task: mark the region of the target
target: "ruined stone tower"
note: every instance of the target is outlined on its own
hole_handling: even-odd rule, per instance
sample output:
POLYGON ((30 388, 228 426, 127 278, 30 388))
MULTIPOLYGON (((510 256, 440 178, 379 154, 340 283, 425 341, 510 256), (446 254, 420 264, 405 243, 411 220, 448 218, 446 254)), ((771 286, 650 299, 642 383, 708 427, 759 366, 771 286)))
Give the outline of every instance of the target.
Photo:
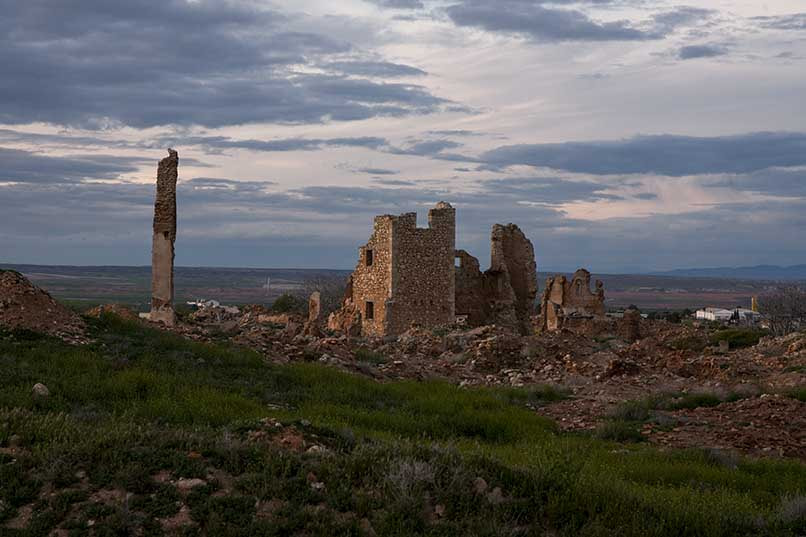
POLYGON ((345 298, 346 304, 357 309, 361 315, 361 334, 367 336, 397 335, 409 329, 413 323, 428 326, 452 324, 455 320, 455 289, 454 266, 455 244, 455 210, 449 203, 441 202, 428 212, 428 228, 417 228, 417 213, 409 213, 398 216, 387 215, 375 217, 373 234, 366 245, 360 248, 359 261, 352 278, 351 296, 345 298))
POLYGON ((177 229, 176 187, 178 176, 178 153, 169 148, 169 156, 160 161, 158 167, 153 229, 152 256, 152 294, 150 320, 172 326, 177 322, 173 305, 174 293, 174 247, 177 229))
POLYGON ((463 250, 456 251, 456 258, 460 261, 456 269, 456 314, 466 317, 467 325, 476 326, 495 324, 513 329, 524 335, 533 332, 531 318, 535 311, 538 288, 537 281, 537 270, 533 245, 516 224, 495 224, 491 233, 491 268, 482 273, 477 259, 463 250))

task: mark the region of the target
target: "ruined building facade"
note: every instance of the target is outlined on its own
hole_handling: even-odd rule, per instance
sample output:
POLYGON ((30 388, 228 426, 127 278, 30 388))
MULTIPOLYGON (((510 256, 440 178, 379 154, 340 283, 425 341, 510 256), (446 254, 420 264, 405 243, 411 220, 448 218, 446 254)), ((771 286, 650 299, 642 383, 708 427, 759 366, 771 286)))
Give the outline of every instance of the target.
POLYGON ((375 218, 373 232, 367 244, 360 248, 358 264, 349 281, 342 309, 329 317, 328 328, 352 335, 379 337, 400 335, 412 326, 434 327, 454 324, 460 315, 472 326, 495 323, 506 325, 528 334, 537 292, 536 267, 532 245, 516 225, 494 226, 492 235, 491 268, 483 274, 480 270, 478 260, 463 251, 455 250, 456 222, 455 210, 449 203, 441 202, 428 212, 428 228, 418 228, 416 212, 398 216, 384 215, 375 218))
POLYGON ((534 311, 538 289, 537 282, 537 270, 533 246, 520 229, 514 224, 503 225, 495 224, 491 234, 491 268, 485 272, 481 273, 479 261, 463 250, 455 252, 458 263, 456 270, 456 313, 460 316, 465 316, 470 326, 481 326, 487 324, 497 324, 511 328, 525 335, 532 332, 531 318, 534 311))
POLYGON ((172 326, 177 322, 173 304, 174 296, 174 263, 175 253, 174 248, 177 230, 176 186, 178 177, 178 167, 179 159, 176 151, 169 149, 169 156, 159 162, 158 168, 153 228, 152 257, 152 294, 150 320, 172 326))
POLYGON ((569 322, 580 319, 604 318, 606 314, 603 282, 597 280, 595 292, 590 290, 591 276, 590 272, 584 269, 578 269, 570 281, 563 275, 552 277, 547 280, 541 302, 541 324, 543 330, 552 331, 561 329, 569 322))
POLYGON ((446 203, 442 202, 428 212, 428 228, 417 228, 417 213, 409 213, 398 216, 384 215, 375 218, 373 233, 366 245, 360 248, 358 265, 352 275, 345 302, 346 310, 356 310, 360 315, 361 335, 378 337, 402 333, 415 323, 425 326, 435 326, 453 323, 455 315, 454 298, 455 209, 446 203))

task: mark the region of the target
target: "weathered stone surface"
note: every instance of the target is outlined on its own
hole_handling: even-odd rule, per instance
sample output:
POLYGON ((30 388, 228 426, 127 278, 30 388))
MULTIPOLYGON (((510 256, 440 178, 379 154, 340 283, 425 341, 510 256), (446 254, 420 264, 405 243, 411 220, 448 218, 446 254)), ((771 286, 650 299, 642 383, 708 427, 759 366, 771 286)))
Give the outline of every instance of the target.
POLYGON ((38 383, 33 386, 32 391, 33 397, 43 399, 49 397, 50 392, 46 385, 38 383))
POLYGON ((621 321, 620 331, 623 339, 629 342, 634 342, 641 339, 641 313, 637 308, 631 307, 626 310, 621 321))
POLYGON ((429 227, 424 229, 416 227, 416 213, 376 217, 372 236, 367 244, 360 249, 359 263, 351 277, 341 311, 331 315, 328 324, 329 329, 345 333, 359 322, 363 336, 381 337, 398 336, 413 327, 428 329, 457 324, 472 326, 498 324, 523 334, 532 333, 531 322, 537 291, 536 266, 532 244, 515 224, 493 226, 491 241, 491 269, 482 274, 477 258, 462 250, 455 250, 455 210, 448 203, 440 202, 429 213, 429 227))
POLYGON ((548 278, 541 302, 541 325, 543 330, 552 331, 562 329, 566 323, 568 317, 583 318, 600 318, 605 316, 604 291, 602 282, 597 280, 595 292, 590 290, 591 273, 584 269, 578 269, 569 282, 564 275, 548 278))
POLYGON ((321 335, 322 321, 322 315, 321 296, 320 292, 316 291, 310 295, 308 303, 308 318, 305 324, 304 330, 304 334, 318 337, 321 335))
POLYGON ((373 234, 367 244, 360 249, 358 264, 353 274, 344 303, 344 311, 331 315, 332 326, 342 325, 342 331, 355 322, 355 313, 360 312, 361 335, 376 337, 399 335, 415 324, 427 327, 453 324, 455 320, 455 286, 454 265, 455 243, 455 210, 448 203, 440 202, 429 213, 429 227, 417 228, 417 213, 409 213, 398 216, 384 215, 375 218, 373 234))
POLYGON ((533 245, 519 228, 512 223, 505 226, 497 224, 493 228, 491 240, 491 267, 490 272, 496 273, 503 280, 497 288, 502 289, 498 299, 505 306, 507 318, 511 315, 508 310, 513 309, 519 331, 523 334, 531 333, 531 317, 535 310, 535 303, 538 290, 536 265, 533 245))
POLYGON ((176 324, 176 317, 173 305, 174 293, 174 284, 173 275, 175 252, 174 250, 177 228, 176 187, 178 176, 178 153, 169 148, 169 156, 159 162, 158 169, 153 228, 152 259, 152 295, 150 320, 172 326, 176 324))
POLYGON ((520 229, 514 224, 503 225, 497 224, 492 228, 491 241, 491 268, 485 272, 481 273, 478 260, 463 250, 457 251, 455 255, 459 262, 456 272, 456 315, 467 316, 467 325, 472 326, 481 326, 487 324, 495 324, 507 327, 524 335, 532 332, 531 317, 535 309, 535 302, 538 290, 536 265, 533 246, 520 229))

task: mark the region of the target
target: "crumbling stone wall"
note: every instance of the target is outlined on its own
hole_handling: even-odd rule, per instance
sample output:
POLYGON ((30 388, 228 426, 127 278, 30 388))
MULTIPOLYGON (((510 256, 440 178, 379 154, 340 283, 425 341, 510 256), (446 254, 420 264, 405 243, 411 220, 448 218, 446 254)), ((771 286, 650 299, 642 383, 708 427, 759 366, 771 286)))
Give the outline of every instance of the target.
POLYGON ((515 224, 501 225, 496 223, 491 232, 491 268, 485 272, 481 273, 478 260, 466 252, 461 250, 456 252, 456 257, 460 262, 456 270, 456 315, 467 316, 467 324, 471 326, 480 326, 488 324, 495 324, 513 329, 525 335, 531 332, 531 318, 534 313, 538 288, 537 281, 537 271, 533 246, 520 229, 515 224))
MULTIPOLYGON (((418 228, 416 212, 397 216, 387 215, 375 217, 373 233, 366 245, 360 248, 359 261, 351 279, 352 284, 342 310, 357 309, 361 314, 361 334, 378 337, 403 333, 414 323, 424 326, 436 326, 453 323, 455 316, 455 290, 454 267, 455 237, 455 210, 447 203, 441 202, 429 212, 429 228, 418 228)), ((334 327, 341 318, 352 319, 350 311, 332 316, 334 327)))
POLYGON ((178 177, 178 153, 169 148, 169 156, 160 161, 158 167, 153 229, 152 256, 152 295, 150 319, 156 322, 162 322, 171 326, 175 324, 176 318, 173 306, 174 292, 174 273, 175 244, 177 229, 176 186, 178 177))
POLYGON ((537 270, 533 245, 517 225, 512 224, 504 225, 497 224, 493 227, 491 239, 491 271, 500 274, 503 281, 498 284, 499 300, 506 304, 506 309, 513 311, 519 331, 524 334, 531 332, 531 317, 535 310, 538 289, 537 278, 537 270))
POLYGON ((584 269, 578 269, 570 281, 563 275, 552 277, 547 280, 541 302, 541 321, 542 329, 550 331, 558 330, 564 327, 570 317, 579 318, 600 318, 605 316, 605 302, 604 290, 602 282, 597 280, 595 292, 590 289, 591 276, 590 272, 584 269))
POLYGON ((428 228, 418 228, 416 212, 398 216, 384 215, 375 218, 373 233, 366 245, 360 248, 358 265, 352 275, 341 310, 330 315, 327 328, 345 333, 352 332, 359 314, 362 335, 378 337, 398 335, 417 325, 427 328, 456 323, 457 316, 466 317, 466 323, 472 327, 495 323, 528 335, 532 330, 531 321, 537 294, 537 276, 533 245, 515 224, 493 226, 491 240, 491 268, 482 274, 477 259, 463 250, 455 250, 455 210, 449 203, 439 202, 429 213, 428 228))

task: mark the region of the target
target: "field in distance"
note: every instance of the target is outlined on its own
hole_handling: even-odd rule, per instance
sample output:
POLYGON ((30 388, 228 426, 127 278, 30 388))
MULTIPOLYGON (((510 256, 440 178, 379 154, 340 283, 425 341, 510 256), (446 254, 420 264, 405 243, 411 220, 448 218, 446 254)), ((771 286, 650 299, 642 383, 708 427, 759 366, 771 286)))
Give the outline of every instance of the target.
MULTIPOLYGON (((618 309, 633 304, 645 311, 693 309, 706 306, 726 307, 749 306, 752 297, 762 294, 776 285, 773 281, 655 275, 594 275, 594 279, 604 280, 608 309, 618 309)), ((225 304, 270 304, 282 293, 301 293, 306 280, 325 278, 345 281, 351 272, 344 270, 309 269, 280 269, 176 267, 176 300, 180 303, 201 298, 217 300, 225 304)), ((0 264, 0 268, 17 270, 58 299, 90 307, 101 303, 123 303, 144 311, 149 307, 151 267, 107 266, 90 266, 86 267, 0 264)), ((539 283, 542 290, 546 278, 554 273, 539 273, 539 283)))

